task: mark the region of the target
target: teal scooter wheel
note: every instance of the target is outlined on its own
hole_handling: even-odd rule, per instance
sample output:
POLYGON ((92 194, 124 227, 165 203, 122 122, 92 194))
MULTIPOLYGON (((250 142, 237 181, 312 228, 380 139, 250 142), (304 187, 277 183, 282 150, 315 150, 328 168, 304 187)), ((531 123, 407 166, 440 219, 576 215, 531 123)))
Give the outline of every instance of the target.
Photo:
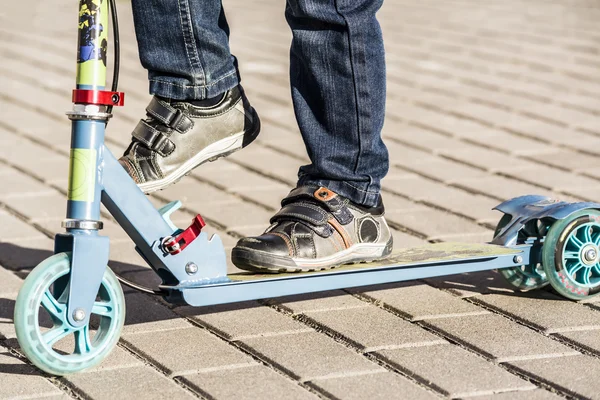
POLYGON ((29 274, 20 291, 15 305, 14 322, 18 341, 23 352, 35 366, 52 375, 63 375, 84 370, 100 363, 111 351, 117 343, 124 323, 125 313, 125 302, 122 289, 114 273, 107 267, 95 301, 88 324, 79 328, 72 327, 67 320, 66 312, 69 289, 69 276, 71 264, 71 253, 60 253, 50 257, 42 262, 29 274))
MULTIPOLYGON (((529 264, 525 265, 500 269, 499 273, 511 286, 520 291, 528 291, 538 289, 545 287, 549 283, 542 265, 540 264, 529 264)), ((540 236, 537 227, 537 221, 532 221, 525 226, 518 234, 517 243, 521 244, 530 236, 540 236)), ((498 223, 494 235, 495 238, 500 232, 511 220, 511 215, 505 214, 498 223)))
POLYGON ((547 276, 553 288, 561 295, 572 300, 585 300, 598 295, 600 291, 600 214, 598 210, 587 209, 575 213, 562 220, 558 221, 550 228, 542 250, 543 265, 547 276))

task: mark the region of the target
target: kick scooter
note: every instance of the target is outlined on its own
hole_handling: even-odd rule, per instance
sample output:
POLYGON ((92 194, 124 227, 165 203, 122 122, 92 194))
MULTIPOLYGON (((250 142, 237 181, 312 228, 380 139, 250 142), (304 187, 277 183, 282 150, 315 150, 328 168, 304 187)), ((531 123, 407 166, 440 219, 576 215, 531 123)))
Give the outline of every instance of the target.
MULTIPOLYGON (((104 144, 105 127, 113 107, 123 105, 124 95, 117 91, 118 63, 118 25, 113 0, 80 0, 77 85, 73 93, 73 110, 67 113, 72 122, 69 183, 66 220, 62 223, 67 232, 56 234, 54 255, 41 262, 27 277, 16 301, 14 320, 18 341, 24 354, 40 369, 55 375, 74 373, 94 366, 107 356, 118 341, 125 317, 125 302, 120 282, 161 296, 169 303, 201 306, 377 284, 496 269, 518 290, 533 290, 549 284, 564 297, 574 300, 587 299, 600 293, 600 203, 566 203, 539 196, 523 196, 500 204, 496 209, 504 213, 491 244, 442 243, 396 252, 384 260, 367 264, 347 265, 327 271, 263 275, 248 273, 227 274, 224 248, 218 236, 209 237, 202 230, 204 223, 201 216, 196 216, 189 227, 180 230, 169 218, 182 204, 176 201, 156 210, 104 144), (161 285, 152 291, 118 277, 107 267, 109 257, 109 238, 101 235, 100 207, 102 203, 135 243, 136 250, 161 279, 161 285), (115 42, 115 73, 111 90, 105 90, 109 1, 111 5, 115 42)), ((165 117, 174 120, 180 117, 176 112, 165 117)))

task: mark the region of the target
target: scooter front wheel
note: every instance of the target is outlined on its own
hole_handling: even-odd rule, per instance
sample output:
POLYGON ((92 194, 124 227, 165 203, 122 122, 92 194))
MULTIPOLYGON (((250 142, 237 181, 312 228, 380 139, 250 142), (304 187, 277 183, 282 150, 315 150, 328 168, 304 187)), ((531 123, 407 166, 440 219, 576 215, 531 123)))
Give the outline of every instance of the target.
POLYGON ((122 289, 114 273, 107 267, 87 325, 77 328, 69 324, 66 313, 69 290, 69 279, 71 268, 71 253, 60 253, 50 257, 39 264, 29 275, 20 291, 15 305, 14 322, 18 341, 23 352, 33 364, 45 372, 55 375, 64 375, 85 370, 100 363, 111 351, 118 341, 125 320, 125 302, 122 289))

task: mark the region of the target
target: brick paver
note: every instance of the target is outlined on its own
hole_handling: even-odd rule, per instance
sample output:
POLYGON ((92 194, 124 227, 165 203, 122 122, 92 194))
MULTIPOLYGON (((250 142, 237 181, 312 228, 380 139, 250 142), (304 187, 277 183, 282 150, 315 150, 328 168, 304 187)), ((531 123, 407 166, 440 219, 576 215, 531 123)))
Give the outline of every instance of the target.
POLYGON ((430 321, 424 321, 426 326, 438 331, 443 335, 453 339, 483 355, 501 362, 515 359, 552 357, 556 356, 578 354, 575 350, 534 332, 503 317, 492 314, 475 316, 434 319, 430 321))
POLYGON ((600 355, 600 330, 585 330, 579 331, 564 332, 555 335, 556 337, 573 344, 593 353, 593 354, 600 355))
POLYGON ((437 290, 428 285, 420 284, 413 282, 396 283, 381 285, 373 288, 377 290, 370 290, 372 287, 351 289, 354 292, 360 292, 364 296, 376 302, 381 302, 387 307, 413 321, 434 318, 443 318, 456 316, 488 314, 487 311, 466 302, 445 292, 437 290))
POLYGON ((549 333, 576 330, 600 328, 600 313, 585 305, 572 302, 566 302, 560 297, 547 293, 542 292, 532 296, 528 293, 521 295, 508 295, 492 294, 488 296, 475 298, 474 301, 487 306, 492 307, 502 313, 540 330, 549 333), (540 312, 541 308, 545 312, 540 312))
POLYGON ((556 400, 561 398, 561 397, 551 392, 545 390, 539 389, 534 390, 518 391, 513 391, 496 394, 492 395, 478 396, 476 400, 556 400))
POLYGON ((96 372, 89 374, 78 374, 67 377, 69 384, 75 386, 77 391, 76 393, 86 397, 97 398, 137 398, 162 399, 168 398, 177 399, 193 399, 194 395, 180 386, 175 382, 165 377, 149 366, 139 366, 123 369, 118 369, 96 372))
POLYGON ((327 330, 334 336, 339 336, 340 340, 347 342, 365 352, 369 352, 385 348, 414 347, 435 344, 439 344, 444 341, 428 332, 381 309, 367 304, 367 307, 347 309, 309 312, 305 313, 306 319, 310 324, 314 324, 317 328, 327 330), (361 324, 348 324, 348 320, 358 319, 361 324))
POLYGON ((350 375, 380 370, 382 367, 327 337, 317 332, 290 334, 282 336, 268 336, 243 339, 242 343, 258 357, 275 365, 301 381, 308 381, 319 378, 350 375))
POLYGON ((300 332, 310 332, 312 329, 268 307, 262 306, 255 302, 249 302, 232 305, 228 304, 210 307, 206 307, 206 309, 200 309, 192 307, 183 307, 177 311, 202 325, 208 326, 230 340, 240 340, 245 338, 261 336, 272 336, 300 332))
POLYGON ((2 388, 0 394, 1 398, 32 398, 36 396, 42 396, 61 395, 60 390, 49 381, 40 375, 35 368, 18 359, 13 355, 0 349, 0 373, 2 373, 2 388))
POLYGON ((485 361, 481 358, 456 346, 448 345, 431 346, 388 350, 384 350, 377 353, 382 359, 421 382, 430 383, 440 392, 450 397, 466 397, 481 394, 488 394, 511 390, 525 390, 533 388, 532 384, 513 375, 501 368, 485 361))
POLYGON ((234 366, 242 366, 254 363, 251 358, 238 351, 213 335, 194 327, 178 329, 168 329, 152 332, 128 334, 122 335, 126 346, 142 356, 151 360, 169 375, 174 376, 203 370, 234 366))
POLYGON ((303 400, 318 399, 316 395, 304 389, 296 383, 271 369, 258 364, 253 366, 212 371, 179 377, 178 379, 197 390, 202 394, 215 398, 248 399, 246 400, 277 398, 283 398, 293 400, 303 400))
POLYGON ((382 400, 395 398, 428 399, 436 399, 438 397, 398 374, 383 371, 370 374, 326 379, 313 381, 308 383, 326 396, 335 396, 336 398, 351 399, 380 399, 382 400))
MULTIPOLYGON (((137 398, 295 399, 434 398, 512 399, 599 398, 597 373, 600 369, 600 305, 571 303, 545 291, 517 295, 492 271, 403 283, 205 308, 175 307, 126 288, 127 318, 120 344, 103 364, 85 373, 50 380, 20 358, 12 321, 17 291, 30 269, 52 253, 52 238, 65 214, 70 124, 63 112, 70 107, 70 93, 74 80, 75 36, 73 21, 76 5, 52 1, 37 5, 13 3, 0 26, 0 147, 0 281, 0 399, 137 398)), ((570 200, 596 200, 600 195, 600 28, 600 9, 594 2, 523 0, 484 2, 473 0, 428 1, 388 0, 379 15, 386 40, 388 79, 387 117, 383 132, 391 157, 391 169, 382 189, 397 249, 438 241, 488 241, 500 215, 490 209, 505 198, 528 193, 557 196, 570 200)), ((229 0, 224 1, 232 28, 231 47, 238 57, 246 89, 264 124, 258 142, 229 158, 202 166, 175 186, 149 197, 156 207, 179 198, 185 205, 172 219, 183 227, 196 212, 205 215, 209 231, 220 235, 228 251, 242 235, 260 233, 296 178, 297 167, 308 160, 293 114, 287 76, 290 35, 283 16, 284 2, 229 0)), ((130 132, 148 102, 146 73, 139 65, 129 2, 119 2, 122 37, 121 89, 127 92, 127 107, 117 110, 107 129, 107 147, 118 154, 127 146, 130 132)), ((145 266, 123 231, 106 214, 104 234, 111 236, 111 267, 125 278, 155 286, 158 278, 145 266)))
POLYGON ((598 398, 600 391, 600 386, 598 381, 594 379, 595 374, 598 369, 598 359, 584 355, 575 355, 570 357, 517 361, 508 364, 519 371, 532 376, 549 385, 560 387, 574 395, 580 398, 598 398))

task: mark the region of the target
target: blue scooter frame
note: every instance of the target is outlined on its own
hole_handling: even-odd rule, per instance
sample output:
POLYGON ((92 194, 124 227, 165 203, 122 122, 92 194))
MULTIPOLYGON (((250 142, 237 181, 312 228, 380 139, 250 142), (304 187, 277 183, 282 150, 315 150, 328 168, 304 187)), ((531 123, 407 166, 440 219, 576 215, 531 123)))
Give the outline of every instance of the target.
MULTIPOLYGON (((88 201, 68 200, 67 223, 74 221, 89 223, 99 220, 101 202, 124 229, 135 244, 139 253, 163 280, 162 288, 168 301, 198 306, 336 289, 468 272, 517 266, 531 262, 531 244, 516 245, 510 248, 492 245, 474 245, 440 244, 390 257, 381 266, 374 262, 368 266, 343 267, 328 272, 276 275, 236 274, 227 277, 226 257, 220 238, 215 234, 210 239, 203 232, 177 255, 164 250, 164 239, 174 237, 179 230, 170 220, 170 216, 182 203, 173 202, 157 210, 129 176, 103 142, 105 125, 99 122, 85 123, 76 120, 74 124, 72 153, 85 152, 98 155, 95 160, 89 157, 87 171, 95 176, 93 197, 88 201)), ((73 252, 67 313, 70 323, 77 326, 87 323, 87 318, 77 322, 72 318, 76 310, 81 310, 88 316, 109 258, 109 240, 94 229, 67 229, 67 233, 56 235, 55 253, 73 252)))

